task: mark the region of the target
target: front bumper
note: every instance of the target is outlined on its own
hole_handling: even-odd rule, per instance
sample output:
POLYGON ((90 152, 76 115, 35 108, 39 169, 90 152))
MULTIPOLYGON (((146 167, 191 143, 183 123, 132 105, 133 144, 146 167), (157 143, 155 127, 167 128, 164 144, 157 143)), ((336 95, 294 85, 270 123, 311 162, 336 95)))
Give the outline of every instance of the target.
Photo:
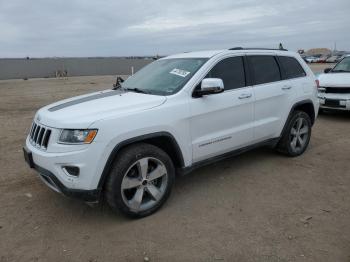
POLYGON ((341 110, 346 111, 350 111, 350 94, 344 94, 326 93, 319 93, 318 96, 320 103, 320 108, 325 109, 341 110))
POLYGON ((44 167, 37 163, 36 164, 35 158, 38 159, 36 153, 33 158, 33 152, 28 148, 28 143, 23 149, 24 156, 25 160, 31 168, 35 169, 39 174, 39 176, 44 183, 53 190, 66 196, 82 200, 86 202, 98 202, 100 195, 100 189, 79 189, 67 187, 64 183, 67 181, 61 181, 55 174, 44 167))

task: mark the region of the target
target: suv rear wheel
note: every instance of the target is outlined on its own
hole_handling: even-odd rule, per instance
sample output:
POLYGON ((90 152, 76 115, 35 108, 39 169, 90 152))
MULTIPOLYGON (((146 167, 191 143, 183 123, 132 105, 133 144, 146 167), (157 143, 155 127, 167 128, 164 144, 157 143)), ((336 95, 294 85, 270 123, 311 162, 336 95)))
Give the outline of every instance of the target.
POLYGON ((308 114, 302 111, 294 111, 280 140, 276 148, 281 152, 287 155, 292 157, 301 155, 306 149, 309 143, 311 135, 311 120, 308 114))
POLYGON ((149 144, 139 143, 130 146, 124 149, 120 152, 115 160, 106 185, 106 198, 109 205, 114 209, 116 209, 129 216, 134 217, 143 217, 151 214, 161 207, 169 196, 174 182, 175 170, 172 162, 170 158, 164 151, 157 147, 149 144))

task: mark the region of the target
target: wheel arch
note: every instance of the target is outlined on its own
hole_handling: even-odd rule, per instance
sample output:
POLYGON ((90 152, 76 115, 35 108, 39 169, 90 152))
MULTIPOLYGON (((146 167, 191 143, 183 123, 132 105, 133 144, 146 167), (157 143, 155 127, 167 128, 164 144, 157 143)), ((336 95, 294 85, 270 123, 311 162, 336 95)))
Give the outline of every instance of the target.
POLYGON ((117 144, 113 149, 108 158, 101 175, 98 185, 98 189, 102 190, 104 185, 112 166, 114 160, 120 151, 124 148, 133 144, 141 142, 151 144, 160 148, 166 152, 172 160, 174 164, 175 168, 182 168, 185 166, 182 152, 176 140, 173 135, 168 132, 157 132, 155 133, 147 134, 131 138, 123 141, 117 144))
POLYGON ((311 124, 313 125, 315 121, 316 115, 314 106, 311 100, 304 100, 306 101, 302 101, 297 103, 293 106, 291 113, 292 112, 297 110, 302 111, 308 114, 311 120, 311 124))
POLYGON ((309 116, 311 120, 311 124, 313 125, 315 121, 316 115, 315 109, 312 100, 308 99, 307 100, 303 100, 298 102, 293 105, 289 113, 281 133, 281 136, 284 132, 293 113, 294 112, 298 110, 302 111, 309 115, 309 116))

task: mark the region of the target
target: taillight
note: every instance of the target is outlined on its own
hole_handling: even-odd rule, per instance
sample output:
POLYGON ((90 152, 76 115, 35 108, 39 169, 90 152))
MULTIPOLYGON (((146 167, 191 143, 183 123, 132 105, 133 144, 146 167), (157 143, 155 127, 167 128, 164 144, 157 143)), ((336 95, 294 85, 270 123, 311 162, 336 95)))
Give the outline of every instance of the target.
POLYGON ((320 87, 319 80, 317 78, 315 81, 317 89, 318 88, 320 87))

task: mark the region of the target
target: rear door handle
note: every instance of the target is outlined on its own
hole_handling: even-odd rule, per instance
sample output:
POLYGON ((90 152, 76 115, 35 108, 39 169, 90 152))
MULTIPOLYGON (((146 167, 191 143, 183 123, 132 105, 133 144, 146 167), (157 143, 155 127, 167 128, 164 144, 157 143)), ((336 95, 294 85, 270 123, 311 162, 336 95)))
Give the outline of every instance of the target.
POLYGON ((284 86, 283 85, 282 90, 288 90, 292 88, 292 86, 284 86))
POLYGON ((251 97, 253 95, 251 94, 242 94, 237 98, 242 99, 246 99, 251 97))

